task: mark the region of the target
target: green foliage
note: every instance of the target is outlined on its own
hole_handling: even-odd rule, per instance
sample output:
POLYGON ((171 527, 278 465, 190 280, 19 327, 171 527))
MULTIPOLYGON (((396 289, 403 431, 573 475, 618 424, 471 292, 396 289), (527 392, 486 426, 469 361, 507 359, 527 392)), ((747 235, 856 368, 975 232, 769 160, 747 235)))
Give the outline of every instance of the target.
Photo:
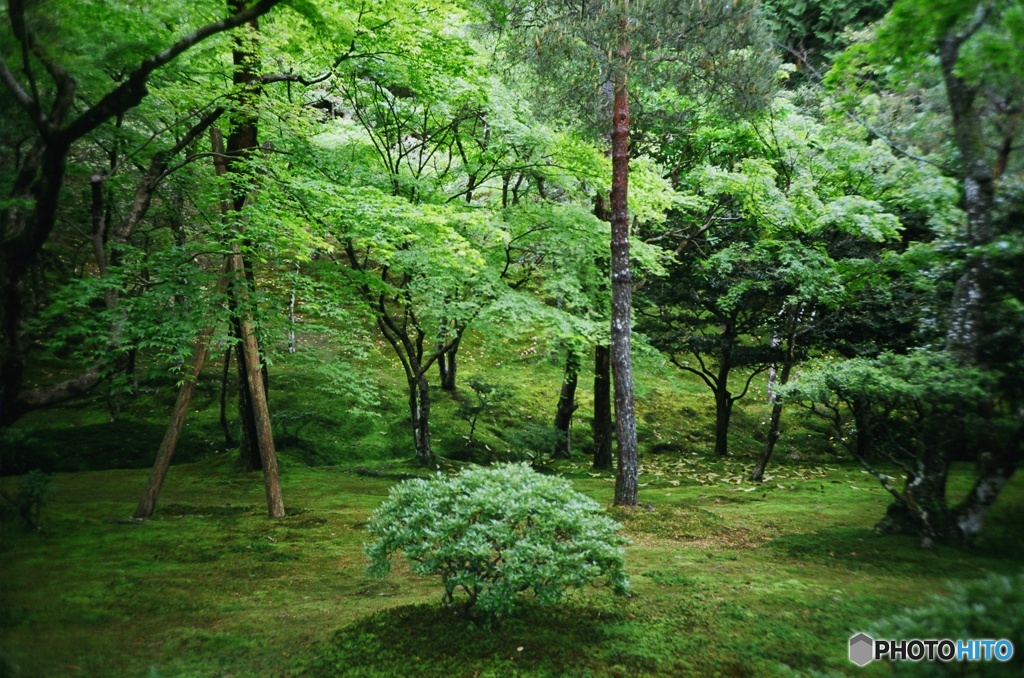
POLYGON ((470 469, 457 476, 410 480, 394 487, 368 523, 367 532, 376 539, 365 547, 371 561, 369 572, 380 577, 390 572, 392 555, 402 551, 417 575, 440 575, 445 589, 443 601, 452 607, 459 589, 469 595, 463 610, 476 606, 491 617, 505 616, 516 607, 518 593, 532 589, 539 604, 550 605, 559 602, 569 587, 579 588, 602 577, 617 593, 625 593, 628 586, 623 567, 624 538, 618 534, 619 526, 601 513, 598 503, 574 490, 568 480, 540 475, 524 465, 504 465, 488 469, 470 469))
POLYGON ((859 29, 869 22, 879 20, 892 4, 891 0, 764 0, 766 18, 773 31, 775 39, 793 51, 793 57, 818 63, 832 51, 845 46, 844 33, 850 29, 859 29))
MULTIPOLYGON (((852 408, 855 403, 866 403, 874 415, 874 434, 887 452, 898 457, 915 457, 929 447, 947 447, 971 420, 971 415, 978 416, 989 399, 992 377, 976 369, 959 367, 944 353, 919 350, 904 355, 884 353, 875 358, 859 358, 842 361, 824 361, 814 369, 805 372, 793 383, 780 390, 784 399, 819 407, 838 413, 843 408, 852 408)), ((842 431, 842 437, 853 436, 856 431, 848 428, 842 431)), ((984 432, 979 430, 974 433, 980 437, 984 432)))
MULTIPOLYGON (((1024 573, 1013 576, 992 574, 983 578, 965 582, 950 582, 948 595, 933 595, 928 603, 919 607, 906 609, 873 625, 869 631, 875 638, 899 639, 922 638, 949 639, 1008 639, 1014 644, 1015 652, 1010 662, 975 662, 970 666, 969 676, 1004 676, 1019 673, 1024 667, 1024 655, 1019 650, 1024 644, 1024 573)), ((944 676, 967 675, 966 667, 958 662, 908 662, 893 662, 894 674, 901 676, 944 676)))
POLYGON ((505 438, 513 454, 513 458, 529 458, 536 464, 545 456, 565 443, 565 433, 548 424, 534 423, 529 423, 521 428, 510 431, 506 434, 505 438))
POLYGON ((456 412, 456 416, 468 422, 470 427, 466 440, 468 445, 472 445, 478 419, 484 412, 506 401, 511 396, 510 392, 496 385, 476 379, 469 379, 469 386, 473 393, 472 399, 467 399, 461 402, 456 412))
POLYGON ((3 497, 9 501, 27 527, 37 532, 41 531, 41 516, 43 508, 54 496, 56 489, 53 476, 37 469, 29 472, 21 478, 18 491, 11 497, 4 493, 3 497))

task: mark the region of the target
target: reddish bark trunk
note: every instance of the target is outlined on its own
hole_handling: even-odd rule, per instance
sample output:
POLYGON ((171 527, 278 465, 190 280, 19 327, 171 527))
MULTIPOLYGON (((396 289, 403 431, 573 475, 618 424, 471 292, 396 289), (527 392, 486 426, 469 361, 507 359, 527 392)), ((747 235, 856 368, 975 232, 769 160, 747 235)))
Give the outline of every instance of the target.
POLYGON ((612 230, 611 256, 612 300, 611 351, 617 433, 618 463, 614 504, 631 506, 637 504, 638 482, 638 461, 631 353, 631 295, 632 285, 629 246, 629 221, 627 205, 628 183, 629 140, 628 67, 630 56, 630 46, 628 32, 628 1, 620 9, 618 59, 614 87, 612 147, 613 178, 611 192, 612 230))

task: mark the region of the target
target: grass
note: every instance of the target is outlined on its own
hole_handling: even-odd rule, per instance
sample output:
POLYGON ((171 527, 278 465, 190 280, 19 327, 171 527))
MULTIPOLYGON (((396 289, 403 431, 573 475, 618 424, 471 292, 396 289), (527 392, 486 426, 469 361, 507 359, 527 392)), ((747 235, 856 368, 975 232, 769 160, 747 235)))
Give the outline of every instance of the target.
MULTIPOLYGON (((756 453, 764 407, 751 401, 737 423, 733 459, 712 459, 707 395, 699 386, 644 364, 639 411, 642 446, 639 508, 610 510, 632 541, 626 555, 633 596, 620 599, 604 589, 582 589, 556 609, 540 609, 527 599, 519 612, 495 628, 477 627, 443 610, 438 580, 414 577, 401 565, 384 581, 364 575, 363 524, 397 477, 423 472, 408 465, 401 374, 380 372, 382 399, 376 417, 352 417, 337 403, 316 393, 316 375, 284 365, 276 367, 273 400, 289 443, 282 445, 283 490, 288 516, 279 522, 267 519, 260 475, 238 471, 216 425, 216 366, 209 368, 189 434, 167 479, 154 519, 142 524, 127 522, 141 493, 174 389, 154 387, 128 406, 120 422, 108 423, 100 400, 25 421, 21 428, 21 459, 49 460, 58 469, 56 497, 43 513, 43 534, 29 533, 8 513, 0 523, 0 654, 19 676, 376 676, 405 675, 497 676, 520 675, 888 675, 889 667, 876 663, 857 671, 846 659, 847 638, 876 620, 945 590, 948 580, 1017 572, 1024 561, 1024 477, 1014 477, 993 509, 984 536, 973 550, 923 549, 911 538, 876 535, 871 528, 883 512, 889 496, 857 467, 827 454, 827 438, 794 418, 765 484, 752 485, 744 479, 756 453), (86 471, 100 444, 110 445, 121 468, 86 471)), ((523 345, 517 359, 497 366, 471 337, 462 364, 462 378, 478 375, 516 390, 512 402, 477 429, 481 443, 502 454, 506 432, 553 409, 561 367, 523 345)), ((454 399, 438 391, 433 412, 438 449, 454 457, 466 448, 454 399)), ((614 475, 591 470, 584 456, 551 466, 587 494, 610 505, 614 475)), ((966 492, 970 468, 958 464, 950 481, 951 494, 966 492)), ((585 451, 590 433, 577 423, 573 444, 585 451)), ((10 493, 18 479, 5 476, 0 485, 10 493)), ((581 413, 590 406, 583 390, 581 413)))
MULTIPOLYGON (((43 535, 28 533, 11 520, 3 521, 3 587, 0 591, 3 653, 26 676, 79 675, 98 676, 343 675, 786 675, 791 672, 849 673, 845 639, 878 618, 944 589, 945 581, 1018 570, 1024 544, 1014 527, 1024 515, 1024 485, 1017 478, 993 512, 990 536, 973 551, 921 550, 911 538, 877 536, 869 528, 885 506, 885 496, 860 486, 866 477, 846 465, 802 466, 806 478, 775 488, 702 482, 653 462, 640 478, 651 476, 636 510, 613 510, 633 542, 626 554, 634 595, 623 600, 602 589, 582 590, 557 610, 541 610, 530 604, 495 630, 479 628, 447 613, 439 604, 439 582, 412 576, 403 567, 381 582, 363 575, 362 525, 393 482, 336 468, 292 468, 283 478, 288 517, 275 523, 264 516, 259 475, 238 473, 223 457, 173 467, 155 519, 141 525, 117 522, 131 514, 146 472, 121 470, 58 475, 58 496, 46 513, 43 535)), ((613 484, 603 476, 594 478, 582 459, 562 467, 582 491, 608 502, 613 484)), ((741 464, 698 461, 728 479, 741 464)), ((867 675, 884 675, 883 666, 870 666, 867 675)))

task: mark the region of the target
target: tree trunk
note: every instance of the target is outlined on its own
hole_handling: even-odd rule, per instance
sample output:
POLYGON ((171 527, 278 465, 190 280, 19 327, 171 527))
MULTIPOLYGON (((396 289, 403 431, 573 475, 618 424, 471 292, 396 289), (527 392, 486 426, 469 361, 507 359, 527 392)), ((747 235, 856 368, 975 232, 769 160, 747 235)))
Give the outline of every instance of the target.
POLYGON ((429 384, 425 376, 419 375, 409 382, 409 401, 411 422, 414 437, 415 457, 418 462, 426 466, 434 463, 434 456, 430 444, 429 415, 430 408, 429 393, 429 384))
POLYGON ((986 151, 981 116, 975 104, 977 89, 957 74, 956 68, 960 54, 960 47, 981 24, 977 21, 965 34, 947 33, 940 42, 940 59, 947 98, 951 110, 955 141, 960 155, 960 170, 964 193, 964 203, 967 219, 966 245, 974 250, 968 255, 963 273, 955 285, 946 340, 946 349, 963 365, 973 365, 977 363, 981 314, 989 268, 989 258, 975 249, 989 244, 993 236, 991 213, 994 200, 994 176, 986 161, 986 151))
POLYGON ((876 530, 883 533, 915 534, 921 536, 924 544, 928 545, 935 541, 956 541, 951 531, 952 517, 946 498, 946 487, 949 465, 944 451, 933 445, 928 445, 926 449, 920 450, 913 461, 916 470, 908 478, 901 494, 901 499, 890 504, 885 517, 876 526, 876 530))
POLYGON ((457 354, 464 329, 457 329, 456 339, 449 349, 438 356, 438 361, 441 379, 441 389, 447 391, 456 391, 457 363, 457 354))
POLYGON ((610 370, 610 347, 597 345, 595 349, 594 388, 594 414, 592 422, 592 426, 594 441, 594 454, 593 469, 608 470, 613 468, 612 449, 611 389, 610 370))
POLYGON ((568 349, 563 379, 553 427, 562 432, 562 437, 554 451, 554 458, 569 458, 571 453, 570 428, 573 414, 577 408, 575 397, 580 366, 579 356, 573 350, 568 349))
POLYGON ((1015 471, 1021 460, 1022 452, 1020 432, 1005 449, 994 454, 984 453, 978 462, 975 483, 965 498, 953 511, 953 534, 960 544, 971 545, 983 527, 985 515, 1015 471))
POLYGON ((214 330, 212 326, 203 332, 197 340, 191 367, 180 388, 168 427, 163 438, 149 481, 135 513, 135 520, 150 519, 155 508, 157 500, 186 417, 191 397, 205 359, 209 342, 214 330))
POLYGON ((629 225, 627 202, 628 187, 629 135, 628 72, 630 57, 628 0, 623 0, 618 10, 618 31, 619 39, 614 87, 612 149, 613 178, 611 191, 612 231, 611 257, 612 297, 611 350, 617 432, 618 466, 614 505, 636 506, 638 490, 638 460, 631 353, 631 295, 632 283, 630 266, 629 225))
MULTIPOLYGON (((750 476, 751 481, 759 482, 763 481, 764 473, 780 435, 780 423, 783 406, 776 394, 774 385, 770 379, 769 384, 769 394, 773 404, 767 440, 760 456, 750 476)), ((786 342, 786 349, 783 366, 778 376, 778 384, 783 386, 788 383, 795 361, 796 315, 791 314, 786 342)))
MULTIPOLYGON (((237 316, 234 322, 236 338, 239 346, 239 359, 237 363, 238 387, 237 409, 240 423, 241 433, 238 450, 239 454, 239 462, 244 470, 251 471, 262 470, 262 464, 258 440, 259 436, 252 398, 250 396, 246 362, 241 359, 241 353, 242 331, 237 316)), ((238 314, 238 309, 232 304, 234 313, 238 314)), ((245 284, 234 280, 231 284, 245 284)))
POLYGON ((233 350, 230 345, 225 352, 224 363, 221 380, 220 401, 220 408, 219 417, 222 430, 224 435, 226 448, 231 449, 235 445, 227 417, 226 412, 227 391, 229 380, 231 355, 233 350))
MULTIPOLYGON (((252 411, 256 420, 257 436, 264 477, 269 517, 279 518, 285 515, 270 419, 269 410, 260 362, 258 343, 252 321, 248 316, 243 314, 238 320, 242 335, 240 363, 244 361, 249 394, 252 402, 252 411)), ((231 272, 236 278, 244 276, 243 266, 240 254, 230 255, 231 272)))
POLYGON ((716 456, 723 457, 728 455, 728 433, 731 416, 731 410, 734 403, 730 393, 724 385, 720 383, 715 392, 716 408, 715 441, 715 452, 716 456))
MULTIPOLYGON (((245 380, 250 401, 261 465, 263 470, 269 517, 279 518, 285 515, 270 418, 263 370, 261 364, 258 342, 251 313, 251 290, 249 286, 249 274, 238 245, 234 244, 227 258, 229 273, 229 302, 235 316, 236 330, 239 336, 239 364, 244 364, 245 380)), ((236 162, 250 157, 257 147, 256 120, 253 112, 259 93, 255 69, 257 62, 254 43, 245 44, 242 37, 236 37, 234 81, 239 85, 239 92, 236 96, 238 110, 232 118, 233 127, 226 154, 219 129, 211 128, 211 138, 217 175, 223 177, 230 172, 233 195, 231 204, 221 203, 221 211, 226 215, 229 210, 242 211, 251 196, 246 181, 240 180, 240 172, 236 168, 236 162)), ((236 8, 240 0, 230 0, 229 7, 236 8)), ((255 18, 250 24, 256 30, 255 18)))

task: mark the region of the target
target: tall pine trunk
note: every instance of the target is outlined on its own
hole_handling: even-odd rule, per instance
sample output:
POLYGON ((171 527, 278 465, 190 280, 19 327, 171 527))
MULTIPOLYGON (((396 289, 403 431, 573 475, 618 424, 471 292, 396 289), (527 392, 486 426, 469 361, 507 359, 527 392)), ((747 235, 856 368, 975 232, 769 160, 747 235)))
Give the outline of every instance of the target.
POLYGON ((615 505, 636 506, 638 490, 638 458, 631 353, 631 285, 629 234, 629 220, 627 204, 629 148, 629 104, 628 73, 630 58, 629 23, 629 0, 622 0, 618 8, 618 27, 619 39, 614 87, 612 146, 612 163, 613 173, 611 193, 612 229, 611 257, 612 298, 611 351, 617 432, 618 468, 615 489, 615 505))

